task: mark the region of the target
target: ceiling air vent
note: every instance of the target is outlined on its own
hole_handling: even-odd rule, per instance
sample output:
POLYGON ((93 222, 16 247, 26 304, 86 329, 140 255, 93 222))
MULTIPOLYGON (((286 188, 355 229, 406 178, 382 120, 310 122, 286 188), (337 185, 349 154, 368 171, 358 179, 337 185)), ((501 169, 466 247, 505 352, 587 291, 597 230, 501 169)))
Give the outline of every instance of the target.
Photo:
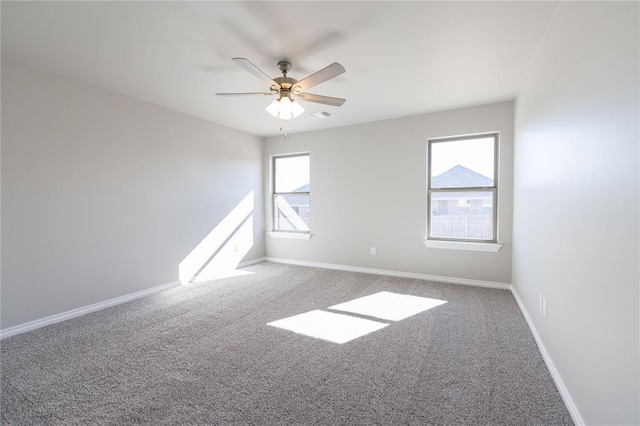
POLYGON ((333 116, 333 114, 329 112, 325 111, 319 111, 321 112, 316 112, 308 113, 307 116, 313 119, 320 119, 327 118, 333 116))

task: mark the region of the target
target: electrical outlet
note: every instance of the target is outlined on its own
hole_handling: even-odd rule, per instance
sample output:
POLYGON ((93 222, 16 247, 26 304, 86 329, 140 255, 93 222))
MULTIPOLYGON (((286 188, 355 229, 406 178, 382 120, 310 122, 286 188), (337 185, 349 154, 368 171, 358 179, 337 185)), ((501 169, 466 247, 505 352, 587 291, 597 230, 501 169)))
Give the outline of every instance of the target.
POLYGON ((373 256, 375 256, 377 253, 376 247, 371 247, 370 250, 370 254, 373 256))
POLYGON ((539 296, 539 311, 542 311, 543 307, 543 301, 544 299, 542 293, 540 293, 539 296))
POLYGON ((544 317, 546 318, 547 316, 547 303, 546 299, 543 298, 542 311, 544 317))

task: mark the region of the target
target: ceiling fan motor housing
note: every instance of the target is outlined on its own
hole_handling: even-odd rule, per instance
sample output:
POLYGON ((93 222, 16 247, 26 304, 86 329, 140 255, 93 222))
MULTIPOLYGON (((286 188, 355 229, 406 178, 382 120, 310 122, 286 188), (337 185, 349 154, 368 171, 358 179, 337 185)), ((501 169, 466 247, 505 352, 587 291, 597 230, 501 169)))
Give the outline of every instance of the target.
POLYGON ((279 61, 277 65, 281 72, 282 72, 286 75, 291 68, 292 68, 292 64, 288 61, 279 61))
MULTIPOLYGON (((283 77, 274 78, 273 80, 281 86, 281 91, 289 92, 297 95, 302 92, 301 88, 293 86, 298 82, 298 80, 288 77, 287 76, 288 71, 292 68, 292 64, 287 61, 278 61, 278 67, 283 74, 283 77)), ((276 86, 272 86, 271 89, 272 91, 277 92, 278 90, 276 86)))

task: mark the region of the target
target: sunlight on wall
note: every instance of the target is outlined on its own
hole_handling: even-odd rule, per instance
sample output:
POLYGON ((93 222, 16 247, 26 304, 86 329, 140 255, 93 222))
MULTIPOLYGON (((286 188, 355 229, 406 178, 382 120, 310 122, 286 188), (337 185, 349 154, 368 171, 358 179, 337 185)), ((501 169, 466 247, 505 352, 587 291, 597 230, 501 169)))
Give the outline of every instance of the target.
POLYGON ((253 218, 251 215, 237 230, 205 267, 200 271, 193 281, 198 282, 224 277, 230 276, 229 272, 242 273, 242 271, 235 271, 238 265, 253 245, 253 218))
POLYGON ((253 236, 253 222, 254 194, 252 190, 179 264, 179 280, 184 284, 191 282, 199 282, 234 275, 243 273, 235 270, 242 259, 252 247, 254 243, 253 236))
MULTIPOLYGON (((321 310, 316 310, 272 322, 267 325, 335 343, 342 344, 386 327, 391 324, 339 313, 328 312, 321 310)), ((377 318, 388 321, 400 321, 409 317, 446 303, 446 301, 428 298, 382 291, 374 294, 329 307, 328 309, 377 318)))

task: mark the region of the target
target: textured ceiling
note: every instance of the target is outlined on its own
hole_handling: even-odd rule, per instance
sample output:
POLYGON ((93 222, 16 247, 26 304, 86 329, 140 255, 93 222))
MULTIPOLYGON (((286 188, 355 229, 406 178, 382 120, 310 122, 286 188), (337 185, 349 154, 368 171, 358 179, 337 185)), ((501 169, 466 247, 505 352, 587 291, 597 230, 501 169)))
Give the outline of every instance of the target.
POLYGON ((313 120, 305 115, 285 123, 289 133, 353 124, 511 99, 515 98, 558 2, 217 2, 12 2, 2 1, 1 6, 2 56, 263 137, 278 134, 282 122, 270 116, 264 109, 272 100, 267 97, 245 98, 216 98, 215 92, 267 91, 265 84, 231 62, 231 57, 246 57, 272 77, 280 76, 276 63, 286 58, 294 64, 289 76, 300 79, 334 62, 339 62, 347 69, 346 73, 311 89, 311 93, 348 98, 342 108, 302 102, 307 112, 330 111, 334 117, 313 120))

